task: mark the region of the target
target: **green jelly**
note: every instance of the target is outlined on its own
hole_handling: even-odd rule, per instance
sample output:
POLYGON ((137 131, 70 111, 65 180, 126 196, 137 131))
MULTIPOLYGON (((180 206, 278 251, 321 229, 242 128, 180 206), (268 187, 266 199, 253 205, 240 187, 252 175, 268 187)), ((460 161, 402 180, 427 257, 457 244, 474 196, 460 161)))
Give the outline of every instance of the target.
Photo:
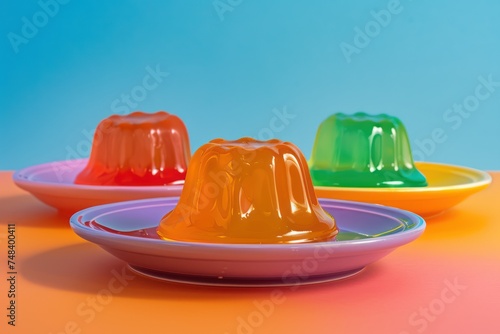
POLYGON ((318 129, 309 165, 311 176, 315 186, 362 187, 423 187, 427 185, 424 175, 419 172, 414 165, 407 133, 403 123, 397 118, 386 114, 372 115, 362 112, 351 115, 341 113, 333 114, 321 123, 318 129))

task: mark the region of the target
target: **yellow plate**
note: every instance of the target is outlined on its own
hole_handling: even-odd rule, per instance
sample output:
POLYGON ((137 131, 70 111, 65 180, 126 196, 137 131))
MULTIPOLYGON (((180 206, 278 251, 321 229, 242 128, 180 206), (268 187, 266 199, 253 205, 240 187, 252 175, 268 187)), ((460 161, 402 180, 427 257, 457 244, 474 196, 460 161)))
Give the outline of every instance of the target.
POLYGON ((424 217, 428 217, 437 214, 454 206, 469 196, 485 188, 491 183, 492 179, 488 173, 470 168, 443 164, 423 162, 415 162, 416 167, 426 176, 428 186, 422 187, 384 188, 336 187, 314 186, 318 198, 325 198, 355 201, 379 204, 395 207, 413 212, 424 217))

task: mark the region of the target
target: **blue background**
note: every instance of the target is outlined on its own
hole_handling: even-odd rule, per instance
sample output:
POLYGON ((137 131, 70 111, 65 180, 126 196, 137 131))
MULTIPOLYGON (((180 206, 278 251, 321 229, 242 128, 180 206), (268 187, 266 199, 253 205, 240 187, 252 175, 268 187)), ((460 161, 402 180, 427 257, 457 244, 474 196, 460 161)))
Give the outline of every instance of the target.
POLYGON ((399 117, 407 126, 416 160, 436 161, 500 171, 500 84, 479 92, 490 94, 481 101, 474 97, 481 76, 500 83, 500 1, 457 1, 403 0, 395 7, 393 1, 298 1, 228 0, 212 1, 73 1, 55 6, 54 0, 38 1, 3 1, 0 6, 0 81, 2 96, 0 100, 0 169, 17 169, 45 162, 88 156, 91 134, 99 121, 115 112, 166 110, 180 116, 187 125, 193 150, 214 137, 233 139, 246 136, 266 138, 270 135, 296 143, 309 157, 317 127, 328 115, 338 111, 350 113, 361 110, 373 113, 385 112, 399 117), (161 77, 154 89, 144 89, 143 82, 149 70, 158 68, 169 75, 161 77), (465 117, 447 110, 465 102, 480 102, 465 117), (275 115, 286 111, 290 116, 285 125, 274 120, 275 115), (123 95, 135 92, 132 108, 121 100, 123 95), (347 56, 342 50, 348 44, 357 51, 347 56), (29 24, 37 24, 36 30, 29 30, 29 24), (376 15, 383 24, 376 23, 376 15))

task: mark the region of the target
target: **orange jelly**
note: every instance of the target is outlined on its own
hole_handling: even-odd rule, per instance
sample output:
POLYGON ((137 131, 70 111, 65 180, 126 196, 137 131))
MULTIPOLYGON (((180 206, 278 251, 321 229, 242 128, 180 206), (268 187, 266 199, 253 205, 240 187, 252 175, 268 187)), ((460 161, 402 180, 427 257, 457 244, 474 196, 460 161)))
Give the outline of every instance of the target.
POLYGON ((189 139, 185 125, 179 117, 165 112, 161 111, 154 113, 134 112, 125 116, 114 115, 101 121, 95 132, 91 154, 87 166, 77 175, 75 183, 89 185, 110 185, 129 186, 162 185, 182 183, 185 178, 190 157, 189 139))
POLYGON ((258 141, 251 138, 242 138, 234 141, 215 139, 199 148, 194 154, 186 178, 185 184, 177 206, 162 219, 157 231, 163 239, 193 242, 262 244, 323 241, 334 238, 338 232, 334 219, 321 208, 314 192, 306 160, 298 148, 293 144, 274 139, 267 141, 258 141))

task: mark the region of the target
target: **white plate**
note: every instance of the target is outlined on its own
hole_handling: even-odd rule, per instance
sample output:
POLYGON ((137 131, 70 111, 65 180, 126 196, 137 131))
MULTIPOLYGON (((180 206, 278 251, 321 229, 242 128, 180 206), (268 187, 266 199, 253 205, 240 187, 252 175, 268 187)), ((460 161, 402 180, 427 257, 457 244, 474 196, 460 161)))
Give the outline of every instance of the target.
POLYGON ((420 216, 399 209, 370 204, 324 199, 319 200, 323 208, 334 216, 340 231, 337 240, 324 242, 293 244, 227 244, 166 241, 159 238, 155 230, 164 215, 175 207, 178 198, 159 198, 110 204, 87 209, 74 214, 70 220, 70 225, 79 236, 98 245, 118 258, 124 260, 134 270, 148 277, 178 282, 207 285, 244 286, 265 286, 307 284, 329 281, 347 277, 357 273, 366 266, 382 258, 398 247, 412 241, 422 234, 425 228, 425 222, 420 216))
POLYGON ((73 183, 77 175, 87 164, 88 159, 79 159, 75 160, 61 161, 43 164, 30 167, 14 172, 13 179, 16 185, 32 194, 43 202, 68 214, 72 214, 82 209, 98 205, 122 201, 159 197, 179 196, 182 190, 183 185, 151 186, 110 186, 78 185, 73 183))

